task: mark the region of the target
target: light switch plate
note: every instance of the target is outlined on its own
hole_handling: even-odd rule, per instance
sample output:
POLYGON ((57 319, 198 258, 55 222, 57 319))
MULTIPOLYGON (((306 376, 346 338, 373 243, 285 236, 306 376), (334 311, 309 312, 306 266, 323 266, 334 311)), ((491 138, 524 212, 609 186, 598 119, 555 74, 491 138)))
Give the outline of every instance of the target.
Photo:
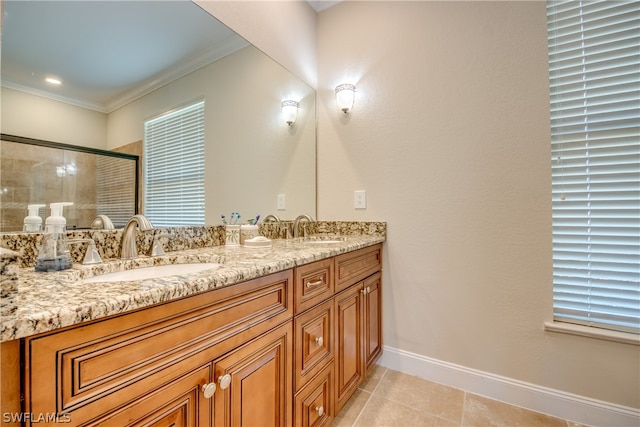
POLYGON ((277 197, 277 210, 285 210, 286 208, 286 195, 284 194, 278 194, 277 197))
POLYGON ((364 190, 356 190, 354 193, 354 208, 357 209, 366 209, 366 191, 364 190))

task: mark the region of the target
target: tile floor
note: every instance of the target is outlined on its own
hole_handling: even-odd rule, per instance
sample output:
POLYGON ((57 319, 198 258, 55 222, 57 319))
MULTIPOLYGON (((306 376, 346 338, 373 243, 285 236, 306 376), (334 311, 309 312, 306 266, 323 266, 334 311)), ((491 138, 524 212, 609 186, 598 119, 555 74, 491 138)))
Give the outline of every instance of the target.
POLYGON ((379 366, 377 366, 365 380, 333 422, 331 427, 372 427, 376 426, 393 427, 431 426, 464 427, 470 426, 513 427, 519 426, 526 427, 549 426, 556 427, 585 427, 580 424, 513 406, 460 390, 425 380, 379 366))

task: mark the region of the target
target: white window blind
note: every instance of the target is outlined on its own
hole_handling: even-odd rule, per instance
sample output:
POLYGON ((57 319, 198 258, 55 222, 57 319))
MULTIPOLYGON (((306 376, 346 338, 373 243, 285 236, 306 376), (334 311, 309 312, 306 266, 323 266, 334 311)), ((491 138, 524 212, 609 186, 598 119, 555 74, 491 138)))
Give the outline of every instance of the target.
POLYGON ((551 107, 553 231, 554 320, 635 333, 640 333, 640 1, 549 1, 547 7, 551 107))
POLYGON ((145 214, 154 226, 204 225, 204 100, 197 103, 163 115, 145 122, 144 143, 144 208, 145 214))
POLYGON ((127 222, 135 213, 135 203, 136 190, 135 185, 132 185, 131 177, 136 175, 136 166, 135 161, 116 157, 103 156, 96 156, 96 195, 97 213, 104 214, 109 217, 116 228, 123 228, 127 222))

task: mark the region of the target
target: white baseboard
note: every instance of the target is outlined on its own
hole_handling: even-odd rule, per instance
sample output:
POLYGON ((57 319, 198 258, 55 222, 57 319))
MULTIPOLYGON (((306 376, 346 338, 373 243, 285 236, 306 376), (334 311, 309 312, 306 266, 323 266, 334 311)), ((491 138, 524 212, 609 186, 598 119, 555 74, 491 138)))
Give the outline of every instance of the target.
POLYGON ((516 380, 446 362, 390 347, 385 346, 381 357, 377 362, 382 366, 418 377, 517 406, 591 426, 616 427, 640 427, 640 410, 593 399, 516 380))

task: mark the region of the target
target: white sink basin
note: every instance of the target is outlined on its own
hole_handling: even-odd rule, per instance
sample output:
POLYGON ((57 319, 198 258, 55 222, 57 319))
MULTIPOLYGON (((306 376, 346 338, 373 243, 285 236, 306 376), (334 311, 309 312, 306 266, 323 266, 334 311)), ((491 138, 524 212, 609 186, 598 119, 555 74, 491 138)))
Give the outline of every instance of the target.
POLYGON ((164 277, 169 276, 182 275, 220 268, 221 264, 215 263, 190 263, 186 264, 172 264, 146 267, 104 274, 82 280, 85 283, 108 282, 130 281, 164 277))

